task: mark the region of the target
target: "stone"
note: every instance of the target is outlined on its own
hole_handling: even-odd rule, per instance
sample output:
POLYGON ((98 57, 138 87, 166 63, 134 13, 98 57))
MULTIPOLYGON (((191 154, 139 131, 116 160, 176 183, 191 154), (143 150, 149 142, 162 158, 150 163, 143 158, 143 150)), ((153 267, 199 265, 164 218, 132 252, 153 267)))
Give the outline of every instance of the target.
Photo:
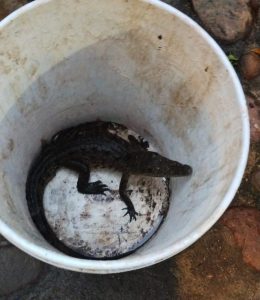
POLYGON ((251 181, 252 185, 257 192, 260 192, 260 167, 259 170, 257 170, 253 173, 251 181))
POLYGON ((12 246, 8 247, 4 247, 0 248, 0 296, 6 296, 26 286, 31 283, 35 282, 38 278, 41 272, 43 264, 39 261, 34 259, 16 248, 12 246))
POLYGON ((253 22, 253 18, 251 9, 250 4, 250 0, 192 0, 193 5, 194 9, 198 15, 202 22, 206 28, 212 34, 218 39, 224 42, 231 43, 244 38, 248 34, 252 27, 253 22))
POLYGON ((254 298, 256 290, 260 289, 260 282, 258 274, 244 263, 240 249, 237 247, 235 239, 230 229, 218 223, 204 235, 193 245, 175 257, 176 267, 172 267, 174 268, 179 285, 179 299, 205 300, 214 299, 226 300, 249 299, 259 300, 260 298, 254 298))
POLYGON ((252 9, 257 10, 259 9, 260 5, 260 0, 251 0, 250 5, 251 3, 252 9))
POLYGON ((259 76, 260 76, 260 55, 257 54, 253 52, 248 52, 242 56, 240 60, 241 72, 243 76, 246 80, 251 80, 259 76))
MULTIPOLYGON (((250 95, 252 95, 256 100, 257 98, 258 106, 260 106, 260 76, 256 77, 255 79, 248 82, 247 83, 248 87, 250 91, 250 95)), ((259 28, 259 33, 260 31, 260 26, 259 28)))
POLYGON ((46 270, 38 283, 33 285, 33 288, 28 288, 17 292, 8 297, 8 300, 73 300, 104 300, 108 299, 115 300, 128 300, 157 299, 168 300, 179 299, 177 293, 177 283, 174 275, 171 270, 173 264, 166 261, 156 265, 139 270, 117 274, 96 275, 73 272, 52 267, 47 266, 46 270))
POLYGON ((252 208, 238 207, 233 207, 227 211, 224 215, 221 220, 222 224, 228 227, 233 233, 237 244, 242 250, 243 259, 245 263, 246 263, 256 270, 260 272, 260 211, 256 209, 252 208))
POLYGON ((256 143, 260 141, 260 106, 258 105, 257 104, 255 100, 252 96, 247 96, 248 109, 250 122, 250 131, 251 141, 256 143))

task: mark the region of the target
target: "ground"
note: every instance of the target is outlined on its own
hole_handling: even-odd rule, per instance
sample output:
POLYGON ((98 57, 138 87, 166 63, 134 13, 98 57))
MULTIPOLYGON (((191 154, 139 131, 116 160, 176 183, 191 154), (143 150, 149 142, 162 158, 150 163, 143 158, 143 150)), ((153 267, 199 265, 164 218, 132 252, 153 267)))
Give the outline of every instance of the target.
MULTIPOLYGON (((251 125, 251 144, 248 164, 242 184, 230 207, 218 223, 193 245, 175 257, 152 267, 141 270, 120 274, 110 275, 98 275, 82 274, 58 269, 42 263, 26 255, 0 237, 0 299, 20 300, 35 299, 166 299, 178 299, 182 300, 197 299, 203 300, 216 299, 223 300, 234 299, 260 300, 260 142, 260 14, 258 9, 260 5, 259 0, 210 0, 165 0, 165 2, 177 8, 187 14, 205 28, 219 43, 232 62, 241 80, 247 98, 251 125)), ((4 17, 13 10, 29 1, 7 0, 0 0, 0 18, 4 17)))

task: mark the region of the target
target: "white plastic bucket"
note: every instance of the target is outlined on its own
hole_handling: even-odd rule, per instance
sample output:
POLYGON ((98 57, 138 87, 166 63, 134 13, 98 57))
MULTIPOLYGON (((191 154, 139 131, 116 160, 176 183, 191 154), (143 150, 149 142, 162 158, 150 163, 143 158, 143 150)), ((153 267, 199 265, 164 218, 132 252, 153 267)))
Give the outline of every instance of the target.
POLYGON ((62 268, 91 273, 110 273, 127 271, 155 264, 180 252, 198 239, 218 220, 230 203, 240 183, 246 163, 249 145, 249 131, 247 110, 243 92, 236 74, 224 54, 211 37, 194 22, 174 8, 155 0, 76 0, 41 0, 27 5, 10 15, 0 23, 0 119, 0 206, 0 233, 19 248, 38 259, 62 268), (144 136, 152 136, 167 157, 192 165, 194 172, 189 181, 185 178, 172 180, 173 193, 168 216, 156 235, 135 253, 119 260, 105 261, 85 260, 68 257, 52 247, 41 237, 31 220, 27 208, 24 188, 28 169, 32 159, 40 147, 41 140, 49 137, 59 129, 98 118, 122 123, 135 130, 144 136))

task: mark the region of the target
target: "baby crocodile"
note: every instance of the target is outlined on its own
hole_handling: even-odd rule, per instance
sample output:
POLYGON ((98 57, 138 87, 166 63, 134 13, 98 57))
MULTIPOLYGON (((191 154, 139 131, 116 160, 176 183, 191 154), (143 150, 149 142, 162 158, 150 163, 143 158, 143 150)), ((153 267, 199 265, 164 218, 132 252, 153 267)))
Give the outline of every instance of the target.
POLYGON ((170 160, 154 152, 148 151, 148 143, 140 139, 140 141, 130 134, 128 137, 128 141, 116 134, 116 128, 127 129, 122 125, 109 122, 96 121, 83 124, 60 131, 52 137, 49 143, 45 143, 40 154, 33 163, 29 171, 26 184, 26 195, 29 211, 33 221, 40 232, 47 241, 61 251, 71 256, 79 258, 86 258, 86 256, 80 254, 68 247, 58 239, 49 224, 44 213, 43 202, 43 196, 46 185, 55 177, 57 171, 61 168, 68 168, 78 173, 77 189, 79 193, 86 194, 103 194, 110 189, 100 181, 93 182, 89 182, 91 168, 100 167, 100 166, 120 171, 122 175, 119 188, 119 192, 121 199, 126 205, 126 211, 125 215, 129 215, 131 221, 136 219, 137 213, 131 200, 126 192, 129 176, 135 174, 156 177, 187 176, 192 173, 192 167, 170 160))

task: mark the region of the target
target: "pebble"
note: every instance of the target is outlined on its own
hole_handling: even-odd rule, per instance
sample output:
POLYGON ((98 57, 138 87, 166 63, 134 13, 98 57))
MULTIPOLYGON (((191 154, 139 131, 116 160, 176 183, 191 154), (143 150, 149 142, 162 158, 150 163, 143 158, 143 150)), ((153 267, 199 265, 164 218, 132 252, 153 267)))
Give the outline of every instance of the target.
POLYGON ((38 279, 40 274, 42 270, 43 263, 39 261, 34 259, 13 246, 10 245, 10 247, 0 247, 1 254, 0 255, 0 296, 6 296, 24 287, 38 279))
POLYGON ((250 122, 250 133, 251 141, 255 143, 260 142, 260 106, 256 105, 254 98, 250 96, 247 96, 248 109, 250 122))
POLYGON ((73 272, 52 267, 46 266, 44 274, 38 284, 34 284, 32 288, 17 292, 8 297, 8 300, 99 300, 124 300, 161 299, 166 300, 179 299, 177 292, 177 282, 175 277, 171 270, 172 266, 168 260, 154 266, 135 271, 116 274, 96 275, 73 272))
POLYGON ((237 245, 233 234, 229 228, 218 223, 189 248, 174 257, 176 264, 174 268, 178 284, 178 299, 189 300, 228 300, 242 299, 249 300, 259 300, 260 298, 254 298, 257 287, 260 283, 259 278, 254 269, 247 267, 242 259, 241 250, 237 245))
POLYGON ((241 72, 243 76, 246 80, 251 80, 259 76, 260 76, 260 55, 257 54, 253 52, 248 52, 241 57, 240 62, 241 72))
POLYGON ((233 207, 226 212, 222 218, 221 222, 231 230, 234 235, 237 244, 242 250, 243 259, 245 263, 246 263, 256 270, 260 272, 260 211, 256 209, 252 208, 238 207, 233 207))
POLYGON ((224 42, 228 43, 232 43, 239 40, 244 38, 250 31, 252 27, 253 22, 253 18, 252 13, 250 6, 251 3, 250 0, 192 0, 194 9, 198 15, 205 27, 217 38, 224 42))
POLYGON ((250 3, 253 10, 258 10, 260 6, 260 0, 251 0, 251 2, 250 3))
POLYGON ((260 192, 260 169, 258 170, 257 170, 253 173, 251 181, 252 185, 257 192, 260 192))

